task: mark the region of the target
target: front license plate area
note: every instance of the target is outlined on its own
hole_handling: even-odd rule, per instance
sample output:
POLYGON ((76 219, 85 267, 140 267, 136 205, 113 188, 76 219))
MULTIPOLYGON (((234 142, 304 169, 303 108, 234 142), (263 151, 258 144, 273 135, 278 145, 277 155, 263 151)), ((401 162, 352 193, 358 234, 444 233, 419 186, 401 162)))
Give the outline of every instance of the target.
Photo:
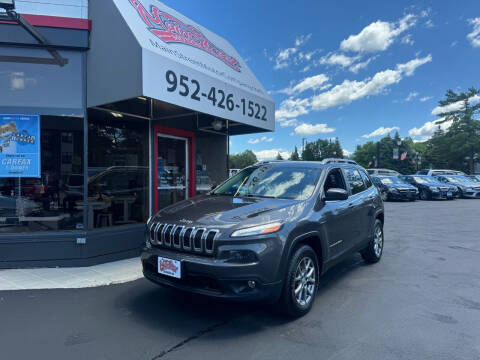
POLYGON ((162 257, 158 257, 158 273, 179 279, 181 279, 181 262, 176 260, 171 259, 162 257))
POLYGON ((454 196, 453 195, 453 193, 451 192, 447 192, 447 196, 450 197, 454 196))

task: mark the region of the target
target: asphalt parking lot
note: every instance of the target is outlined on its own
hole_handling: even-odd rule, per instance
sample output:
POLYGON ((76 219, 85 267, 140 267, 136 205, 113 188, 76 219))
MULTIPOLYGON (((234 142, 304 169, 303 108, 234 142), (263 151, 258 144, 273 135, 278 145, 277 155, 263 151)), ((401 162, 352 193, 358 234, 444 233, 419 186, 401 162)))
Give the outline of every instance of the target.
POLYGON ((7 359, 223 359, 447 359, 480 359, 480 200, 456 200, 447 202, 386 203, 385 250, 381 263, 367 266, 357 254, 330 270, 322 279, 318 296, 313 309, 306 317, 293 321, 282 318, 265 306, 226 304, 199 297, 192 297, 160 288, 143 279, 126 284, 86 289, 70 290, 0 291, 0 359, 7 359))

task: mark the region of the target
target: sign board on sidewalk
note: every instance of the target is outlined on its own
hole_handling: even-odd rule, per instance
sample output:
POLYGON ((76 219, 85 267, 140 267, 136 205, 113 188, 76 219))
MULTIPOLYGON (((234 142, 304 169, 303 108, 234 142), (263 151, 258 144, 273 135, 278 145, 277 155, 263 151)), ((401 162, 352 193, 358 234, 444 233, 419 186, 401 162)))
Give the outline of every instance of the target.
POLYGON ((40 153, 40 119, 38 115, 4 114, 0 114, 0 178, 4 177, 41 178, 40 153))

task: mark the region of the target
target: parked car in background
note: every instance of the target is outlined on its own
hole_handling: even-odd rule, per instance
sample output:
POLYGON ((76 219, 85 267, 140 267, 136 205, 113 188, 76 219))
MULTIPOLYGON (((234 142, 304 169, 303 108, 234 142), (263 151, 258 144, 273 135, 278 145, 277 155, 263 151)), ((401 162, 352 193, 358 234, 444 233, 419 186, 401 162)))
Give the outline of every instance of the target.
POLYGON ((147 221, 146 242, 141 257, 145 277, 155 283, 185 291, 225 299, 278 301, 283 312, 295 316, 302 316, 310 310, 318 292, 319 278, 326 270, 353 252, 360 252, 367 262, 374 263, 380 260, 383 250, 383 232, 384 206, 378 191, 363 168, 354 164, 282 161, 278 162, 263 162, 244 169, 209 193, 183 201, 162 209, 147 221))
POLYGON ((379 190, 384 201, 391 200, 404 200, 415 201, 418 197, 419 192, 417 188, 398 177, 388 176, 373 176, 372 180, 379 190))
POLYGON ((480 184, 472 180, 466 176, 458 175, 441 175, 436 177, 439 181, 445 184, 453 185, 457 187, 459 191, 459 197, 468 198, 480 198, 480 184))
POLYGON ((374 168, 376 169, 367 169, 368 174, 372 176, 393 176, 397 177, 401 175, 400 173, 394 170, 386 169, 380 169, 374 168))
POLYGON ((431 176, 423 175, 406 175, 404 176, 400 176, 401 179, 409 183, 417 188, 419 192, 419 196, 421 200, 443 199, 447 199, 451 200, 458 196, 458 190, 456 186, 451 185, 440 182, 439 180, 431 176))
POLYGON ((416 175, 425 175, 429 176, 446 175, 464 175, 466 174, 460 171, 445 169, 421 169, 416 172, 416 175))
POLYGON ((468 178, 475 182, 480 183, 480 175, 467 175, 468 178))

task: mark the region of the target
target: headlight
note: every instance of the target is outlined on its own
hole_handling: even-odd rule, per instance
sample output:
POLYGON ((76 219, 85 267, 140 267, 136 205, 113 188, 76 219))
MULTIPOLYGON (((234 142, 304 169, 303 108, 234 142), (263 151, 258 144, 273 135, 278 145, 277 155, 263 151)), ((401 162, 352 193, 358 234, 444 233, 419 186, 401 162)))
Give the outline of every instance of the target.
POLYGON ((439 191, 438 187, 430 187, 430 190, 433 192, 439 192, 439 191))
POLYGON ((390 188, 389 187, 388 192, 396 193, 399 191, 395 188, 390 188))
POLYGON ((275 223, 271 223, 252 227, 242 229, 234 231, 231 235, 231 237, 241 237, 258 235, 262 235, 274 233, 280 230, 282 226, 282 223, 278 222, 273 222, 275 223))

